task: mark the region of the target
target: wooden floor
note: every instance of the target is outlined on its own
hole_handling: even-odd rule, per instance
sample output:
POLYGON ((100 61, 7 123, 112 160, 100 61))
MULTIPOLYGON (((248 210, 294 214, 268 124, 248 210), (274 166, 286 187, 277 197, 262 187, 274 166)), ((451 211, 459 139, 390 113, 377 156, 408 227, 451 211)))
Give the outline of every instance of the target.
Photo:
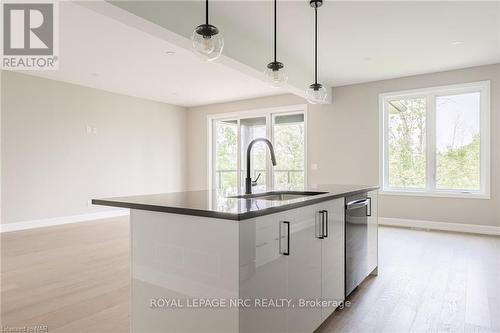
POLYGON ((108 220, 6 233, 1 233, 1 327, 17 327, 47 325, 50 333, 107 332, 128 332, 129 294, 129 256, 128 221, 123 219, 108 220))
POLYGON ((323 333, 330 332, 500 332, 500 237, 477 236, 455 233, 420 231, 398 228, 379 228, 379 268, 377 277, 370 277, 347 299, 352 303, 351 307, 338 311, 323 324, 319 331, 323 333))
MULTIPOLYGON (((391 228, 380 228, 379 276, 370 278, 350 296, 351 306, 337 311, 317 330, 322 333, 338 332, 500 332, 500 237, 493 237, 391 228)), ((129 283, 128 222, 124 218, 1 234, 1 327, 18 327, 47 325, 50 333, 105 332, 128 332, 129 304, 129 283)))

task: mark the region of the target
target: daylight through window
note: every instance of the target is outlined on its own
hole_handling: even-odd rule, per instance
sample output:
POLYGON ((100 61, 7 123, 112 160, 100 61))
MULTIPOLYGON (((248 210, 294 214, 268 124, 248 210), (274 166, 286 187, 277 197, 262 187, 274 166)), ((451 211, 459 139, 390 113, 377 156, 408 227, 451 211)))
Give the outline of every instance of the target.
POLYGON ((468 84, 385 94, 381 94, 381 151, 383 190, 387 192, 403 192, 416 194, 457 195, 466 195, 489 196, 489 82, 478 82, 468 84))
POLYGON ((243 186, 246 175, 246 149, 252 140, 258 138, 267 138, 273 143, 277 161, 277 166, 273 167, 270 161, 270 156, 267 147, 262 143, 255 144, 252 150, 251 167, 251 173, 252 179, 257 179, 257 189, 272 188, 276 190, 299 190, 305 188, 306 178, 305 168, 306 158, 305 110, 302 107, 284 111, 270 111, 254 112, 250 114, 231 116, 218 116, 209 120, 212 129, 211 156, 211 187, 231 192, 243 186))

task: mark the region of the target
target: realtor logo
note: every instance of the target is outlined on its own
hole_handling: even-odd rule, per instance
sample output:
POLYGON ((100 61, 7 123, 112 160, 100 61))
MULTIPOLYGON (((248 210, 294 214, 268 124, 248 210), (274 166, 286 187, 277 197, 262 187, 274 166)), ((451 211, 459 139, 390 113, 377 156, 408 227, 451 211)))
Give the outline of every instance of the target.
POLYGON ((33 69, 57 69, 57 54, 55 53, 57 44, 55 39, 56 33, 55 15, 56 3, 17 3, 3 3, 2 8, 3 12, 2 16, 3 20, 3 50, 2 69, 9 69, 25 70, 33 69))

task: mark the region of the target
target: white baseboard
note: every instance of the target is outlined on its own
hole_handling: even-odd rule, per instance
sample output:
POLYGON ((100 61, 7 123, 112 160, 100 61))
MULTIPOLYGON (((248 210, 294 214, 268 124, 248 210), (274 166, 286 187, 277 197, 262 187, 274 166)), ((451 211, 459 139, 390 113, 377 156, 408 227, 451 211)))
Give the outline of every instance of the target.
POLYGON ((114 209, 114 210, 70 216, 42 219, 20 222, 0 224, 0 233, 7 232, 24 230, 37 228, 44 227, 60 225, 93 221, 95 220, 109 218, 124 216, 129 216, 129 209, 114 209))
POLYGON ((378 225, 393 226, 401 227, 418 228, 436 230, 469 233, 481 234, 490 235, 500 235, 500 226, 477 225, 469 224, 465 224, 442 222, 422 220, 417 220, 396 218, 392 218, 378 217, 378 225))

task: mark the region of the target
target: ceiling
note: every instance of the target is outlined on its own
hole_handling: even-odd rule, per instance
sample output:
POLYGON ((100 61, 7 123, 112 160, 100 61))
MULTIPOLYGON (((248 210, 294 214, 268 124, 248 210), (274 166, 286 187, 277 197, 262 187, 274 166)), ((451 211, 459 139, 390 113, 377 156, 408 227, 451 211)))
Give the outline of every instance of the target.
MULTIPOLYGON (((330 86, 337 86, 500 62, 500 1, 446 1, 442 2, 432 1, 326 1, 319 11, 319 30, 320 82, 330 86)), ((272 1, 210 1, 210 21, 219 28, 225 39, 225 54, 255 69, 263 70, 272 55, 272 1)), ((307 1, 278 1, 278 58, 284 62, 290 73, 290 82, 296 86, 304 88, 312 81, 313 41, 313 12, 307 1)), ((188 38, 194 27, 203 21, 204 1, 115 1, 111 3, 188 38)))
POLYGON ((60 58, 59 71, 28 71, 24 73, 123 94, 184 106, 194 106, 282 93, 283 91, 271 88, 266 83, 221 64, 204 62, 189 50, 183 48, 74 3, 60 1, 60 23, 60 58))
MULTIPOLYGON (((210 1, 211 23, 219 27, 225 39, 224 56, 216 63, 205 63, 190 51, 190 38, 193 28, 204 20, 204 1, 186 1, 60 2, 60 67, 58 71, 30 71, 29 74, 183 106, 195 106, 290 92, 301 95, 312 80, 313 12, 306 1, 278 1, 278 59, 284 62, 290 78, 289 83, 284 89, 270 88, 264 79, 263 70, 272 57, 272 1, 210 1)), ((500 2, 432 1, 368 1, 327 1, 319 10, 319 81, 327 86, 338 86, 500 62, 500 2)))

